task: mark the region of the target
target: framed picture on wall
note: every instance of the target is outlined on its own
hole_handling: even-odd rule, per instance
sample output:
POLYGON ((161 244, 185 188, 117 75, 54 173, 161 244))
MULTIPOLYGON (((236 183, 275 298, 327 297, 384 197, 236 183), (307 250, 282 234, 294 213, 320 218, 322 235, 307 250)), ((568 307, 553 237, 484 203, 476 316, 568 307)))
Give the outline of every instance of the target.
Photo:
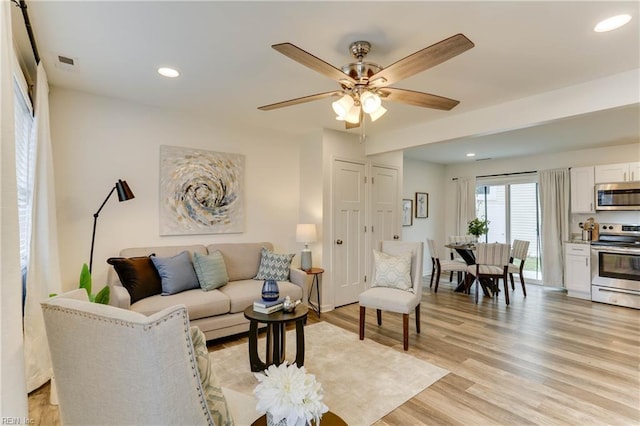
POLYGON ((416 205, 415 212, 415 218, 428 218, 428 193, 416 192, 415 195, 415 201, 416 205))
POLYGON ((402 226, 411 226, 413 221, 413 200, 409 199, 403 199, 402 208, 402 226))

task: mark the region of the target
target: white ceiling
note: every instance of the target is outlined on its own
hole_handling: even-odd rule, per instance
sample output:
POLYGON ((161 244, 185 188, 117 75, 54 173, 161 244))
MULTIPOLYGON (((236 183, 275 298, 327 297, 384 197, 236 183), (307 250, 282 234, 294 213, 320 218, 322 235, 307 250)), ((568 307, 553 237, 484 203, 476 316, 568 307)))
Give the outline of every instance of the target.
MULTIPOLYGON (((464 33, 477 46, 452 59, 393 86, 446 96, 462 102, 452 111, 446 112, 386 102, 388 113, 375 123, 367 123, 367 134, 379 135, 439 119, 640 68, 640 2, 594 2, 479 2, 263 2, 105 1, 91 2, 26 0, 37 42, 51 85, 123 99, 142 104, 186 110, 206 116, 221 123, 268 128, 299 134, 321 128, 345 130, 335 119, 328 99, 266 112, 257 110, 258 106, 336 89, 337 83, 306 68, 270 48, 272 44, 288 41, 338 67, 352 61, 347 49, 350 42, 363 39, 373 43, 367 60, 386 66, 414 52, 457 33, 464 33), (597 34, 591 30, 600 19, 623 12, 634 16, 627 26, 609 33, 597 34), (57 54, 77 59, 77 71, 66 71, 56 66, 57 54), (172 66, 180 70, 181 78, 170 80, 155 73, 158 66, 172 66)), ((520 155, 611 144, 629 143, 640 140, 638 105, 494 135, 450 141, 407 150, 406 155, 444 163, 459 162, 463 152, 482 150, 478 155, 495 158, 497 151, 520 155)))

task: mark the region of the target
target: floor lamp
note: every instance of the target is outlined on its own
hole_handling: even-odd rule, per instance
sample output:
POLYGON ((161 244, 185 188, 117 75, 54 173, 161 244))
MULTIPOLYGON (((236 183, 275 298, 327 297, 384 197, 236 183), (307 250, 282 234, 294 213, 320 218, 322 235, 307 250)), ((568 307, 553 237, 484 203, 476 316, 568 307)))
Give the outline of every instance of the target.
POLYGON ((115 190, 116 192, 117 190, 118 198, 120 202, 132 199, 135 197, 133 193, 129 187, 126 181, 118 180, 115 185, 111 190, 103 202, 100 206, 98 210, 93 216, 94 217, 90 257, 89 270, 91 273, 92 269, 92 265, 94 249, 95 237, 97 221, 99 215, 101 211, 115 190))

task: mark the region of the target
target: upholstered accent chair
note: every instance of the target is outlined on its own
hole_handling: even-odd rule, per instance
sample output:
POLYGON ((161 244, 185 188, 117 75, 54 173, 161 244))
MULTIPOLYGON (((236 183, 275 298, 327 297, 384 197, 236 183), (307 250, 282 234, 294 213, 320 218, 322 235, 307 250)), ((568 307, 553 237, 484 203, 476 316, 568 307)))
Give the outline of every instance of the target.
POLYGON ((372 286, 359 295, 360 314, 359 319, 359 333, 360 340, 364 340, 366 307, 376 309, 377 319, 377 325, 382 326, 382 311, 392 312, 402 314, 403 318, 403 349, 408 351, 409 333, 409 314, 415 310, 416 322, 416 332, 420 334, 420 304, 422 293, 422 270, 423 242, 383 241, 380 244, 379 256, 374 263, 372 286), (388 265, 384 262, 397 264, 405 261, 408 269, 401 273, 397 269, 382 276, 388 265))
MULTIPOLYGON (((448 244, 461 243, 473 243, 477 241, 476 237, 472 235, 465 235, 461 236, 448 236, 448 244)), ((462 264, 466 265, 466 263, 458 253, 453 249, 449 249, 449 254, 450 260, 462 263, 462 264)), ((453 272, 455 271, 450 271, 450 276, 449 281, 453 281, 453 272)))
POLYGON ((515 239, 513 242, 510 259, 510 262, 508 266, 508 273, 513 291, 515 288, 513 273, 517 273, 519 276, 524 297, 526 297, 526 291, 523 270, 526 259, 528 254, 528 250, 530 243, 529 241, 515 239), (516 261, 520 262, 516 265, 516 261))
POLYGON ((460 274, 467 272, 467 265, 464 261, 441 259, 438 255, 438 251, 436 247, 435 241, 431 239, 427 239, 427 244, 432 260, 432 268, 430 284, 430 289, 433 285, 435 276, 435 286, 434 293, 437 293, 441 272, 456 272, 460 274))
POLYGON ((208 358, 204 336, 198 328, 191 330, 185 305, 170 307, 150 316, 111 306, 87 302, 87 293, 83 288, 43 301, 42 306, 56 386, 61 423, 67 425, 122 425, 126 424, 147 425, 219 425, 228 423, 220 420, 221 412, 215 410, 222 401, 224 413, 231 414, 237 424, 249 424, 260 416, 255 410, 257 401, 254 397, 225 389, 212 390, 210 382, 201 380, 210 373, 209 364, 205 369, 201 363, 208 358))
POLYGON ((467 272, 475 276, 476 283, 475 292, 475 302, 478 303, 480 281, 482 278, 491 280, 494 295, 498 293, 499 280, 502 279, 504 284, 505 302, 509 306, 508 280, 507 282, 508 267, 510 256, 510 244, 494 243, 476 243, 475 249, 476 264, 467 266, 467 272))

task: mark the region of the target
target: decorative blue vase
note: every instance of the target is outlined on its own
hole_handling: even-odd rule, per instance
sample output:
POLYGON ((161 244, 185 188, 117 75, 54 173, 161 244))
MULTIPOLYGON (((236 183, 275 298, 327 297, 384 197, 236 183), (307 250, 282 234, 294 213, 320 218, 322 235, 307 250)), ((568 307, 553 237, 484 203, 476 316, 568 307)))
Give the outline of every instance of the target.
POLYGON ((276 301, 279 297, 279 291, 278 284, 276 280, 265 280, 263 284, 262 291, 262 299, 265 301, 276 301))

